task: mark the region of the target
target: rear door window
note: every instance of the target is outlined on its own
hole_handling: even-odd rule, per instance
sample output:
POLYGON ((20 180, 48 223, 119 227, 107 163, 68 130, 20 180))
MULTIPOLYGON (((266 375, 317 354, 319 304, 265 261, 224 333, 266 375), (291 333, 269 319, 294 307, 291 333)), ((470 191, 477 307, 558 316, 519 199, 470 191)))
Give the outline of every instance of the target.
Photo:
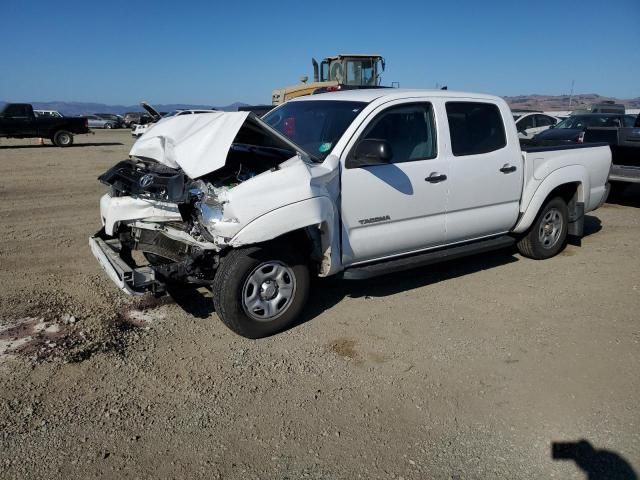
POLYGON ((453 156, 473 155, 487 153, 506 147, 506 137, 503 120, 498 108, 495 104, 476 102, 447 102, 446 106, 453 156))

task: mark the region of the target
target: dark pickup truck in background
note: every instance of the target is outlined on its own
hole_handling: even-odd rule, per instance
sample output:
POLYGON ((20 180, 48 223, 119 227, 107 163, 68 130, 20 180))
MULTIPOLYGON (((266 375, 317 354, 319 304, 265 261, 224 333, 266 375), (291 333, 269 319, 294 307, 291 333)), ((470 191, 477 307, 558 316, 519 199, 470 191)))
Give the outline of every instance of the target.
POLYGON ((49 138, 55 146, 66 147, 73 144, 73 135, 90 133, 87 118, 57 117, 38 117, 34 115, 32 104, 10 103, 4 106, 0 112, 0 137, 15 138, 49 138))
POLYGON ((631 115, 623 113, 582 113, 569 116, 556 125, 534 136, 532 140, 521 139, 521 144, 532 146, 552 146, 585 143, 605 143, 610 146, 612 153, 612 167, 609 180, 613 182, 628 183, 640 183, 640 116, 631 115))
POLYGON ((612 167, 609 179, 614 182, 636 183, 640 183, 640 115, 638 115, 633 126, 607 127, 586 127, 584 134, 584 143, 608 143, 612 151, 612 167))

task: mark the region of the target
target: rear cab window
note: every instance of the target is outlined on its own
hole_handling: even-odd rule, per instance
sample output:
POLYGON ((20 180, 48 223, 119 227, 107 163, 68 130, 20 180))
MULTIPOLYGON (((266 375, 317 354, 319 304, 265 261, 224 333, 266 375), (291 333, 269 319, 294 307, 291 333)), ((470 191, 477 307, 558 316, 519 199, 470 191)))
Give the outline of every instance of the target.
POLYGON ((4 113, 5 117, 10 118, 31 118, 31 110, 28 105, 22 104, 10 104, 5 108, 4 113))
POLYGON ((457 101, 448 101, 446 105, 446 109, 451 140, 452 152, 454 156, 463 156, 487 153, 504 148, 507 143, 503 119, 498 106, 492 103, 457 101))

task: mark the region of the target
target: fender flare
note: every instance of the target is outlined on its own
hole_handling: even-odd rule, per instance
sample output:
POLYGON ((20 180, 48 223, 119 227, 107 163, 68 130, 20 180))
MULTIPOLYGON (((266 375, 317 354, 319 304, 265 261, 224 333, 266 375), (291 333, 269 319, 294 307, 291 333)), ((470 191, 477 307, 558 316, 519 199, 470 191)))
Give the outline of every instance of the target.
POLYGON ((269 241, 288 233, 308 227, 315 227, 320 229, 321 246, 324 259, 320 271, 321 276, 331 275, 340 269, 340 251, 337 239, 337 225, 338 217, 334 204, 329 197, 319 196, 286 205, 271 211, 253 220, 241 229, 228 243, 232 247, 237 247, 269 241))
POLYGON ((533 193, 518 222, 512 231, 515 233, 523 233, 532 225, 543 204, 553 190, 562 185, 573 183, 578 183, 578 196, 577 201, 588 204, 590 188, 589 175, 585 167, 581 165, 570 165, 556 170, 551 173, 541 182, 533 193))

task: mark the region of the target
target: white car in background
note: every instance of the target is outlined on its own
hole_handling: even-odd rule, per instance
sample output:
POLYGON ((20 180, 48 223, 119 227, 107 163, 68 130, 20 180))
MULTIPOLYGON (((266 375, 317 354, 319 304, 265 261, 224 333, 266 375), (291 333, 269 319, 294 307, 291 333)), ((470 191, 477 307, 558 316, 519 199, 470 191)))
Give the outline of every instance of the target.
POLYGON ((36 117, 53 118, 63 118, 63 115, 57 111, 53 110, 33 110, 34 114, 36 117))
POLYGON ((177 116, 216 112, 216 110, 208 109, 195 109, 175 110, 162 116, 150 106, 143 102, 142 106, 150 113, 153 118, 158 118, 157 122, 142 125, 138 124, 134 125, 131 133, 133 137, 139 138, 141 136, 158 123, 170 118, 177 116))
POLYGON ((520 139, 532 139, 535 135, 556 125, 560 120, 559 118, 539 112, 524 112, 512 111, 513 116, 520 139))

